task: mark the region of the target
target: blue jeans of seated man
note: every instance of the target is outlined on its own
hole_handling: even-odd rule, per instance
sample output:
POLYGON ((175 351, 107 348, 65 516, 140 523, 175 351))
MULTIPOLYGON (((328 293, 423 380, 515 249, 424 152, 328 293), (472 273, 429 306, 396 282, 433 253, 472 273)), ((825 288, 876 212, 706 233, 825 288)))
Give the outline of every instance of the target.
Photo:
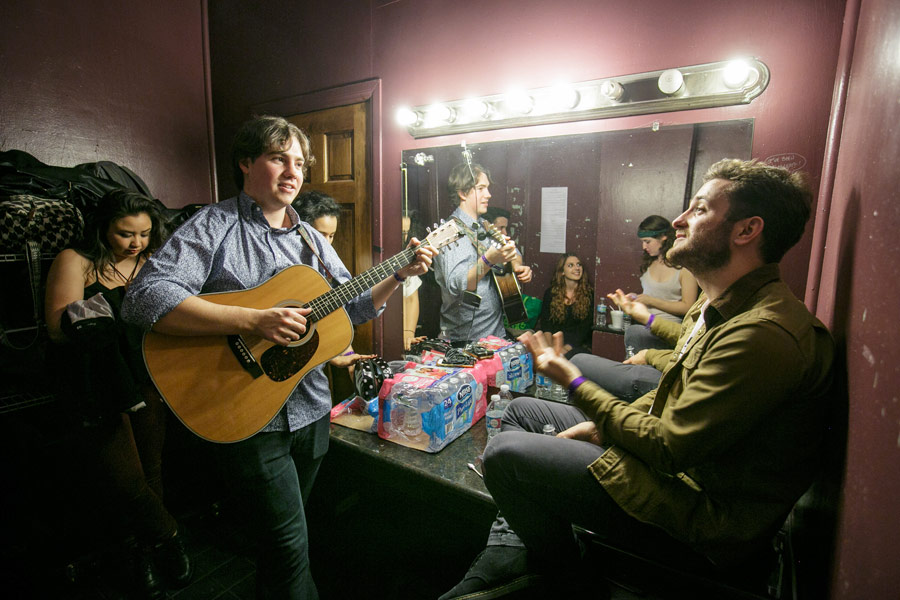
POLYGON ((590 354, 579 354, 572 357, 571 361, 582 373, 589 380, 595 383, 617 397, 628 402, 632 402, 657 387, 662 373, 650 365, 635 365, 625 364, 590 354))
POLYGON ((215 449, 224 480, 236 502, 238 522, 244 524, 257 548, 257 598, 264 599, 316 600, 318 594, 310 571, 307 524, 304 508, 322 460, 328 448, 330 415, 326 415, 319 420, 295 432, 263 432, 241 442, 217 445, 215 449))
POLYGON ((488 536, 488 545, 525 546, 536 560, 533 564, 561 573, 579 562, 581 557, 580 547, 573 533, 572 525, 577 524, 606 538, 617 546, 634 550, 643 555, 688 565, 706 563, 705 559, 657 527, 640 522, 626 514, 612 499, 588 470, 588 466, 604 452, 605 448, 586 442, 538 434, 545 423, 552 423, 559 432, 587 419, 579 409, 571 405, 520 396, 511 403, 504 415, 500 433, 488 443, 484 455, 484 481, 500 511, 488 536))

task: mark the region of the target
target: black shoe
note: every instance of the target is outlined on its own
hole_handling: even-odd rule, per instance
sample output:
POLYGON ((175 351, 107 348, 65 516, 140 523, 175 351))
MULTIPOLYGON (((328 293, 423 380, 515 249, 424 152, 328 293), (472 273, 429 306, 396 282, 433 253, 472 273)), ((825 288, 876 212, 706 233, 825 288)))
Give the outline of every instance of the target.
POLYGON ((179 588, 185 587, 189 582, 193 574, 191 562, 185 550, 182 536, 178 532, 168 540, 157 545, 155 549, 155 561, 170 585, 170 587, 179 588))
POLYGON ((158 600, 165 597, 165 592, 162 583, 155 570, 151 553, 149 548, 142 548, 137 551, 135 562, 135 585, 138 596, 143 599, 148 600, 158 600))
POLYGON ((439 598, 439 600, 464 600, 469 599, 488 600, 501 597, 516 591, 537 586, 541 580, 540 576, 528 570, 526 549, 521 547, 501 546, 489 546, 481 552, 472 564, 461 582, 439 598))

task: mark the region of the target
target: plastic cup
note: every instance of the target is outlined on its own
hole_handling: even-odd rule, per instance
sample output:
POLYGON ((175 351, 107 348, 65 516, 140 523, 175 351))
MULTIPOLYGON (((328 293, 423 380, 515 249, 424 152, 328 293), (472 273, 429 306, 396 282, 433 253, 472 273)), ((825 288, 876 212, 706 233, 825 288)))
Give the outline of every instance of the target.
POLYGON ((621 310, 610 310, 611 320, 611 327, 615 329, 623 329, 624 323, 624 312, 621 310))

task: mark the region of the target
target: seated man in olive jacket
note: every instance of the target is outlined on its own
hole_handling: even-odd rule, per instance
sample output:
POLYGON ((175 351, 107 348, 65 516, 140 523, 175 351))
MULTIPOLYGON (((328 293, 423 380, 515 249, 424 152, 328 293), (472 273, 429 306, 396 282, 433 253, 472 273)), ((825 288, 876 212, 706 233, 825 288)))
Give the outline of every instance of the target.
POLYGON ((704 292, 685 316, 677 343, 664 367, 658 387, 630 405, 584 378, 578 368, 562 356, 562 340, 537 333, 520 337, 535 357, 535 368, 570 389, 572 405, 518 397, 505 412, 501 431, 488 445, 484 454, 484 481, 500 510, 486 545, 462 581, 441 598, 496 598, 523 587, 544 586, 558 597, 598 596, 603 564, 584 565, 571 525, 576 524, 669 565, 702 564, 728 568, 755 554, 770 541, 813 477, 823 435, 827 393, 834 350, 830 334, 780 280, 778 262, 801 237, 810 213, 811 193, 803 175, 759 163, 727 159, 712 165, 687 210, 674 221, 677 236, 667 258, 694 273, 704 292), (552 423, 560 433, 557 437, 538 435, 544 423, 552 423))

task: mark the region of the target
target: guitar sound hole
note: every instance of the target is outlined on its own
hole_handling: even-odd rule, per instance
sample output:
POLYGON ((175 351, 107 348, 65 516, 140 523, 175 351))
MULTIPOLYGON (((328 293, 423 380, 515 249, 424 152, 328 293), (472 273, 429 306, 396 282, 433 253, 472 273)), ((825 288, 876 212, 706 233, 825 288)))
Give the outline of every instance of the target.
POLYGON ((318 347, 319 337, 314 328, 310 328, 304 340, 309 337, 308 341, 302 345, 281 346, 277 345, 271 347, 262 354, 260 363, 267 376, 274 381, 284 381, 289 379, 302 369, 312 358, 318 347))

